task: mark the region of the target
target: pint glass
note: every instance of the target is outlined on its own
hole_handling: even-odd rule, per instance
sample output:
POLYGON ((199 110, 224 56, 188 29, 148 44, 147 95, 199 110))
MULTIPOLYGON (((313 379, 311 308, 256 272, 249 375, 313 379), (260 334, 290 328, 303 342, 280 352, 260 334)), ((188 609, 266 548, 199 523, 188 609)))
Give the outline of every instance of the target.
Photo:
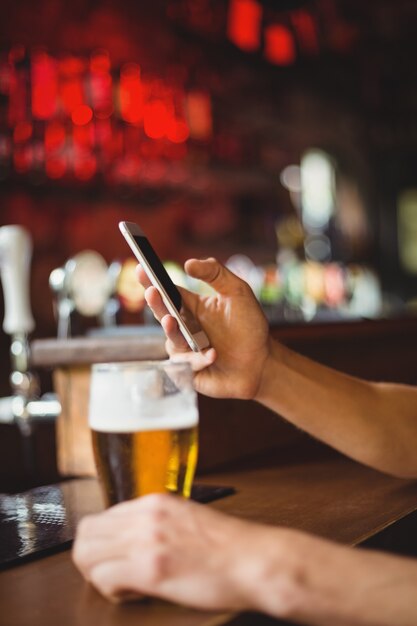
POLYGON ((93 450, 99 478, 108 506, 150 493, 168 492, 189 498, 197 460, 198 438, 198 418, 197 397, 193 385, 191 367, 186 363, 175 363, 168 361, 152 362, 101 363, 92 365, 89 410, 89 423, 92 433, 93 450))

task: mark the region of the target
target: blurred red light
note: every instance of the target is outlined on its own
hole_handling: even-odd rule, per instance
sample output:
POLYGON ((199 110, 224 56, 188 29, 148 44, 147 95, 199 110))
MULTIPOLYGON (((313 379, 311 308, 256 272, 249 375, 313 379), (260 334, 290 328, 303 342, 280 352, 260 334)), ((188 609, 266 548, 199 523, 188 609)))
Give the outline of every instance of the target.
POLYGON ((45 167, 46 173, 49 178, 55 179, 59 179, 65 174, 66 170, 66 163, 65 158, 61 157, 53 157, 46 160, 45 167))
POLYGON ((275 24, 267 27, 264 32, 264 37, 265 41, 264 48, 264 54, 266 59, 272 63, 279 65, 289 65, 295 62, 295 47, 293 37, 289 29, 282 25, 275 24))
POLYGON ((258 50, 260 46, 260 31, 262 16, 262 7, 254 0, 230 0, 227 27, 227 34, 230 40, 237 46, 243 50, 250 52, 258 50))
POLYGON ((211 102, 209 94, 201 91, 193 91, 188 93, 186 100, 186 112, 190 136, 196 139, 201 140, 209 139, 212 135, 212 121, 211 102))
POLYGON ((95 157, 91 155, 87 155, 82 157, 77 158, 74 164, 74 173, 77 179, 85 181, 91 179, 95 174, 97 170, 97 163, 95 157))
POLYGON ((291 19, 298 36, 298 40, 302 49, 309 54, 318 54, 319 50, 319 44, 316 24, 312 15, 306 11, 302 10, 291 12, 291 19))
POLYGON ((86 65, 84 60, 78 57, 74 57, 70 56, 65 58, 60 61, 59 68, 60 73, 64 76, 72 76, 81 74, 85 69, 85 65, 86 65))
POLYGON ((79 105, 72 111, 71 118, 73 123, 78 126, 83 126, 87 124, 91 121, 93 116, 93 112, 91 108, 87 105, 79 105))
POLYGON ((186 141, 189 137, 189 130, 187 124, 182 120, 173 120, 170 124, 167 131, 167 138, 174 143, 182 143, 186 141))
POLYGON ((21 44, 17 44, 13 46, 9 52, 8 57, 9 62, 13 64, 22 60, 25 56, 25 47, 21 44))
POLYGON ((62 60, 59 64, 59 94, 63 110, 66 114, 71 115, 75 108, 84 103, 84 92, 82 71, 83 72, 86 64, 81 60, 75 57, 69 57, 62 60))
POLYGON ((9 98, 7 114, 8 123, 12 127, 16 125, 17 123, 26 121, 28 116, 27 105, 28 93, 27 77, 24 69, 18 69, 13 67, 10 75, 9 94, 9 98))
POLYGON ((84 150, 90 150, 94 142, 94 130, 93 125, 90 124, 86 125, 74 125, 72 128, 72 140, 74 145, 77 149, 80 148, 84 150))
POLYGON ((53 151, 62 147, 65 142, 66 138, 66 131, 64 125, 58 122, 54 121, 46 125, 44 138, 45 150, 48 152, 53 151))
POLYGON ((33 128, 31 122, 19 122, 15 127, 13 133, 13 138, 16 143, 22 143, 26 141, 31 138, 33 128))
POLYGON ((57 69, 55 60, 43 52, 35 53, 32 59, 31 72, 32 94, 32 113, 34 118, 45 120, 52 117, 55 113, 57 108, 57 94, 58 90, 57 81, 57 69))
POLYGON ((13 158, 14 166, 17 172, 21 173, 25 173, 29 170, 32 164, 32 151, 29 147, 25 147, 14 151, 13 158))
POLYGON ((8 95, 10 90, 11 73, 12 69, 11 66, 8 62, 4 62, 0 61, 0 93, 8 95))
POLYGON ((168 126, 169 121, 167 109, 163 102, 155 100, 145 105, 144 116, 144 131, 147 136, 152 139, 159 139, 165 136, 168 126))
POLYGON ((109 55, 106 51, 98 51, 91 55, 90 66, 92 72, 101 73, 105 73, 109 72, 111 67, 109 55))
POLYGON ((124 66, 121 71, 120 80, 120 89, 119 93, 120 111, 121 117, 126 121, 133 124, 137 124, 143 120, 143 87, 140 72, 140 67, 136 64, 131 63, 124 66))

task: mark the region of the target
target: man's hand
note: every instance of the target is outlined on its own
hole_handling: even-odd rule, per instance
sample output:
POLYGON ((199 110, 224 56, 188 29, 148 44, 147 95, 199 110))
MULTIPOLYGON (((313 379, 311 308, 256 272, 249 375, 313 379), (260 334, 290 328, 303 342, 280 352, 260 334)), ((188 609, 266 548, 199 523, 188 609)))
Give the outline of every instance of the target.
POLYGON ((232 397, 244 399, 254 399, 259 388, 265 364, 270 351, 268 323, 249 285, 235 275, 214 259, 205 260, 192 259, 186 262, 185 269, 190 276, 205 281, 214 289, 215 295, 202 297, 181 288, 181 294, 185 305, 198 320, 209 338, 212 347, 202 353, 192 353, 180 331, 177 322, 168 312, 156 288, 152 287, 143 269, 139 265, 138 272, 139 281, 146 287, 145 297, 155 316, 161 323, 167 337, 166 347, 171 358, 190 361, 195 373, 195 385, 198 392, 214 397, 232 397))
POLYGON ((280 545, 279 530, 265 527, 222 514, 208 507, 165 494, 153 494, 115 506, 102 513, 84 518, 79 525, 72 558, 84 577, 96 587, 101 594, 114 601, 122 600, 144 594, 168 599, 185 605, 207 609, 235 609, 244 610, 257 607, 259 586, 267 569, 268 554, 273 546, 275 552, 280 545))

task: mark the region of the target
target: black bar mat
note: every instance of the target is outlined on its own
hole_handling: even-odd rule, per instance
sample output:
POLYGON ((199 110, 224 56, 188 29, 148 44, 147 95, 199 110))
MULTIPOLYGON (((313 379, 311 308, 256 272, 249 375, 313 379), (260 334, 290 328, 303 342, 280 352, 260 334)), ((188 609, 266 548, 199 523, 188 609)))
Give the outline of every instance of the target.
MULTIPOLYGON (((58 484, 34 488, 25 492, 11 495, 0 494, 0 570, 68 548, 73 540, 77 524, 84 515, 97 512, 104 508, 98 480, 85 478, 69 480, 58 484)), ((224 487, 196 484, 192 491, 192 499, 206 503, 232 494, 236 491, 231 487, 224 487)))

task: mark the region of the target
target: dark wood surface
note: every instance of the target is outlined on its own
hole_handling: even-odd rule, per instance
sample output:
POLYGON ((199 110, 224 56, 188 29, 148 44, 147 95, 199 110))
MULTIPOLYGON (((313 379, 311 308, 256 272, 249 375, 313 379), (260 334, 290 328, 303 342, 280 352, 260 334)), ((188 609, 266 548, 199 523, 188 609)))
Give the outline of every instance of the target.
MULTIPOLYGON (((234 485, 237 493, 207 506, 247 519, 274 525, 283 525, 314 533, 332 540, 352 545, 358 544, 400 520, 417 508, 417 482, 392 478, 357 464, 306 437, 296 445, 234 465, 199 479, 207 484, 234 485)), ((108 603, 84 582, 72 564, 69 550, 0 572, 0 626, 7 626, 74 626, 89 626, 97 624, 105 626, 127 626, 133 624, 143 626, 212 626, 230 622, 233 618, 232 614, 200 612, 158 601, 118 606, 108 603)))
POLYGON ((143 333, 139 336, 110 336, 88 337, 77 337, 66 339, 41 339, 33 341, 31 345, 31 367, 53 367, 65 365, 76 365, 110 361, 159 360, 167 357, 164 337, 159 333, 154 333, 153 326, 149 336, 143 333))

